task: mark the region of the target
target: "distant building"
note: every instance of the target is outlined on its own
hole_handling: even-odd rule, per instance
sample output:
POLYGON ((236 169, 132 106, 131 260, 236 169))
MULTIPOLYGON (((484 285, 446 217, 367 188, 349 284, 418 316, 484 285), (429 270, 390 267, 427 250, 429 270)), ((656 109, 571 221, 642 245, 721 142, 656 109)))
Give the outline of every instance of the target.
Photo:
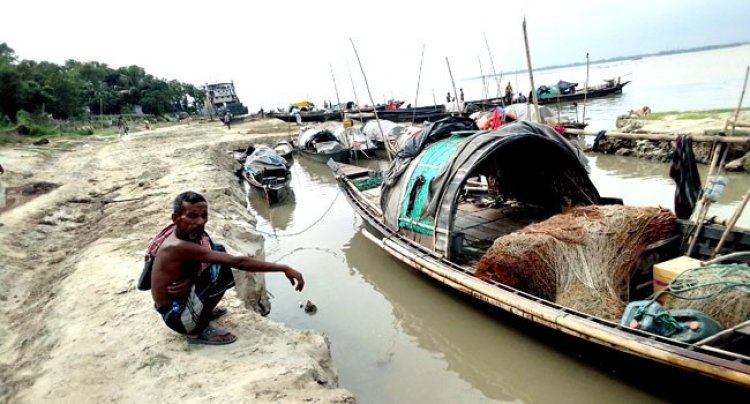
POLYGON ((248 108, 243 105, 237 96, 233 82, 225 83, 207 84, 205 88, 206 92, 206 113, 210 116, 219 116, 223 115, 225 111, 229 111, 234 116, 248 115, 248 108))

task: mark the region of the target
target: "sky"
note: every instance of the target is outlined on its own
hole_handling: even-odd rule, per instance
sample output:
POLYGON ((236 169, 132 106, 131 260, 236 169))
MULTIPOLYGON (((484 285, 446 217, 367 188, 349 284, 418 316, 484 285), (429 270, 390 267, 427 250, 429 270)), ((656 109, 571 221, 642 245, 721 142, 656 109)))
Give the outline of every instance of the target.
MULTIPOLYGON (((717 44, 750 41, 750 3, 746 0, 649 0, 487 1, 464 0, 459 2, 393 1, 309 1, 288 0, 271 2, 167 0, 92 1, 76 0, 5 0, 0 28, 0 43, 7 42, 19 58, 60 63, 68 59, 103 62, 114 68, 136 64, 154 76, 201 85, 208 83, 234 81, 239 98, 254 111, 261 107, 281 107, 306 98, 320 105, 325 99, 336 102, 336 89, 341 101, 359 99, 360 104, 370 104, 367 88, 351 42, 355 45, 375 103, 391 97, 415 102, 419 80, 418 105, 431 105, 434 97, 439 104, 452 88, 448 65, 458 88, 469 78, 487 74, 526 69, 522 22, 525 17, 533 68, 585 61, 587 51, 592 60, 717 44)), ((467 94, 468 99, 479 98, 479 94, 467 94)))

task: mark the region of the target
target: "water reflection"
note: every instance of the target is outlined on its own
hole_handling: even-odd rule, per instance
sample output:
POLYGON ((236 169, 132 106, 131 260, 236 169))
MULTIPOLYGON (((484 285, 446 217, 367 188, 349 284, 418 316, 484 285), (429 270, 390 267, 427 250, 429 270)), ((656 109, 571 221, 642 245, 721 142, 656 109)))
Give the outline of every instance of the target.
POLYGON ((283 200, 270 206, 265 201, 262 191, 255 187, 250 186, 247 182, 243 182, 243 187, 246 193, 246 200, 247 208, 268 222, 268 226, 275 230, 286 230, 291 223, 296 203, 296 198, 293 186, 288 186, 288 192, 283 200))
MULTIPOLYGON (((603 196, 622 197, 626 204, 638 206, 660 206, 670 209, 674 206, 675 183, 669 176, 669 164, 629 157, 625 157, 612 155, 590 154, 589 158, 592 169, 591 176, 592 180, 603 196)), ((709 216, 716 216, 719 221, 729 219, 747 191, 750 187, 750 175, 743 173, 734 173, 722 172, 730 181, 718 203, 712 205, 709 216)), ((746 210, 738 222, 737 226, 750 227, 750 210, 746 210)), ((698 168, 702 181, 705 181, 709 166, 699 164, 698 168)))
MULTIPOLYGON (((461 295, 454 293, 412 270, 402 263, 392 258, 358 232, 344 250, 349 266, 357 270, 368 283, 390 303, 392 315, 396 321, 395 327, 412 337, 419 348, 432 352, 445 362, 448 372, 455 375, 483 393, 488 398, 500 401, 547 402, 557 401, 562 391, 571 402, 608 400, 615 393, 623 402, 647 397, 623 383, 568 356, 529 336, 528 329, 520 331, 507 324, 508 316, 498 319, 497 312, 471 303, 461 295), (577 391, 569 387, 584 380, 587 388, 577 391)), ((406 380, 402 383, 419 383, 420 388, 441 391, 442 387, 438 375, 417 380, 406 380)), ((417 372, 430 367, 425 363, 413 362, 411 370, 417 372)))

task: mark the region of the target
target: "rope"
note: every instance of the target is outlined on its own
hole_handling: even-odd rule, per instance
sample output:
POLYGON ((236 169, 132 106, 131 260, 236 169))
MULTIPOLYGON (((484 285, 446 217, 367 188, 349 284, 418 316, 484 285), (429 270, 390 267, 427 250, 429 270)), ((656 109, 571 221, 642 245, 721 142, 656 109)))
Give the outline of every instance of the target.
POLYGON ((331 203, 321 216, 311 224, 298 232, 285 234, 277 234, 265 232, 256 229, 256 233, 257 232, 261 234, 278 238, 281 237, 288 237, 300 235, 310 229, 321 221, 329 212, 335 203, 340 193, 342 193, 338 189, 331 203))
MULTIPOLYGON (((735 264, 723 265, 719 264, 695 268, 685 271, 672 281, 669 285, 654 296, 651 300, 655 300, 664 294, 669 294, 679 299, 692 301, 708 299, 714 299, 720 294, 733 288, 747 288, 747 293, 750 293, 750 281, 746 282, 740 281, 720 280, 723 278, 728 278, 733 273, 748 273, 748 267, 740 264, 735 264), (690 297, 686 296, 689 292, 703 288, 708 288, 712 286, 721 286, 721 288, 713 292, 705 295, 694 297, 690 297), (709 282, 700 282, 698 278, 704 273, 709 273, 717 281, 709 282)), ((750 277, 746 276, 744 277, 750 279, 750 277)))

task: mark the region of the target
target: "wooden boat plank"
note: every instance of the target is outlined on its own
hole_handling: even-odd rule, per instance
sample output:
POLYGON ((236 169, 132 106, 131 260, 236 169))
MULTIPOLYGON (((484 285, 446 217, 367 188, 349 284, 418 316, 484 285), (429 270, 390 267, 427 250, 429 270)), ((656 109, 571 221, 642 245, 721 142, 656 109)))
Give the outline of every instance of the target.
POLYGON ((370 172, 370 169, 365 167, 361 167, 353 165, 347 165, 342 165, 339 169, 339 173, 343 174, 348 178, 355 178, 362 175, 370 172))

